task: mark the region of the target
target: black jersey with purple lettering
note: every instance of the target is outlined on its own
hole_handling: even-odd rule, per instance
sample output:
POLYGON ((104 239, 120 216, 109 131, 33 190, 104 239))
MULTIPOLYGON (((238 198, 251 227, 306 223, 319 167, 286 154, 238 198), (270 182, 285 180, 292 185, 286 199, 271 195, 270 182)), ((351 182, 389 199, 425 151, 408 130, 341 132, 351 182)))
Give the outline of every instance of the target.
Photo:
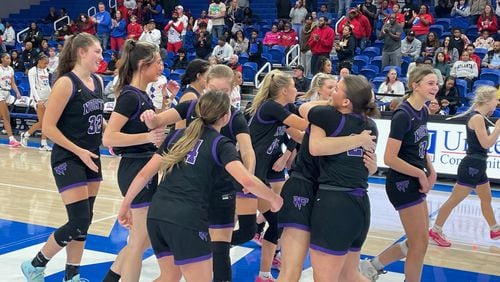
MULTIPOLYGON (((122 133, 131 134, 147 133, 149 130, 145 124, 145 123, 140 120, 140 115, 147 110, 154 110, 154 106, 152 101, 146 92, 129 85, 126 85, 121 91, 116 101, 114 112, 118 113, 128 118, 127 121, 121 130, 122 133)), ((137 145, 124 147, 114 147, 113 149, 114 153, 119 154, 151 152, 156 151, 156 146, 151 143, 137 145)))
MULTIPOLYGON (((368 170, 365 166, 363 160, 364 152, 363 148, 359 147, 348 151, 338 154, 319 157, 319 176, 318 180, 319 184, 350 188, 368 188, 368 170)), ((347 114, 343 114, 338 111, 332 106, 316 106, 308 113, 308 118, 311 123, 321 128, 325 131, 326 136, 333 137, 348 136, 360 133, 365 130, 371 130, 373 135, 378 136, 377 128, 373 120, 362 115, 353 113, 347 114)))
MULTIPOLYGON (((149 210, 148 218, 166 221, 189 229, 198 230, 203 230, 208 228, 208 216, 209 200, 211 193, 217 193, 218 187, 213 184, 224 174, 224 169, 225 165, 233 161, 240 160, 234 144, 227 138, 221 135, 217 131, 210 127, 206 126, 200 138, 194 147, 187 155, 184 162, 180 163, 173 168, 171 173, 165 175, 159 185, 149 210)), ((182 135, 183 130, 177 130, 170 134, 159 149, 157 153, 162 154, 169 151, 182 135)))
MULTIPOLYGON (((95 152, 99 150, 102 139, 103 109, 104 102, 103 99, 103 87, 96 75, 92 74, 94 90, 90 90, 73 72, 69 72, 66 76, 72 81, 73 87, 72 94, 57 123, 57 127, 66 138, 79 147, 95 152)), ((63 158, 75 155, 56 144, 55 149, 67 152, 61 155, 59 151, 58 156, 63 158)))
POLYGON ((254 150, 257 157, 261 155, 268 155, 270 156, 276 153, 276 151, 281 150, 281 144, 283 144, 286 133, 287 126, 282 122, 292 114, 289 110, 287 106, 284 106, 273 100, 267 100, 260 106, 250 120, 249 125, 250 133, 254 150))
MULTIPOLYGON (((477 114, 481 115, 478 111, 473 111, 467 118, 466 126, 467 148, 467 152, 466 150, 467 155, 477 155, 481 157, 487 158, 488 149, 484 149, 481 145, 478 139, 475 130, 470 129, 468 125, 468 124, 471 118, 477 114)), ((490 132, 486 121, 483 117, 484 121, 486 130, 489 136, 490 132)))
POLYGON ((421 110, 414 109, 406 99, 395 111, 392 116, 390 133, 388 137, 402 141, 401 146, 397 156, 408 163, 421 169, 427 168, 427 160, 426 160, 428 141, 428 131, 427 129, 428 113, 427 109, 423 106, 421 110))
MULTIPOLYGON (((226 137, 230 139, 236 144, 236 136, 241 133, 249 134, 249 129, 246 120, 241 112, 235 108, 231 106, 231 116, 229 121, 227 125, 222 128, 220 133, 226 137)), ((196 105, 198 100, 190 100, 178 104, 175 109, 183 120, 186 120, 186 127, 197 117, 195 110, 196 105)))

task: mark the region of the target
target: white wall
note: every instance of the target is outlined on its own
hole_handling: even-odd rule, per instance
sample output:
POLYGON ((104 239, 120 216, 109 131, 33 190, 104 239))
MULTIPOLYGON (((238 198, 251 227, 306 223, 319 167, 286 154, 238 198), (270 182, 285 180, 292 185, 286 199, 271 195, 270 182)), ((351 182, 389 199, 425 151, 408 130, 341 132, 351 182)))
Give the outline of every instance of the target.
POLYGON ((24 8, 29 8, 29 6, 34 4, 38 4, 42 1, 40 0, 0 0, 0 17, 3 18, 9 17, 7 16, 12 13, 16 13, 20 10, 24 8))

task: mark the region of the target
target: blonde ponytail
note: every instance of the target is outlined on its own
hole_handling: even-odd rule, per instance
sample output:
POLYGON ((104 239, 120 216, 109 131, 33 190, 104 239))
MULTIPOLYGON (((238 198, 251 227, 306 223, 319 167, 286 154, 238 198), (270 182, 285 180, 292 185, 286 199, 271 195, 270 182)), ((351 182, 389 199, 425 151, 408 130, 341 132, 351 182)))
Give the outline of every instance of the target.
POLYGON ((289 86, 292 82, 292 78, 287 74, 279 70, 274 70, 266 74, 261 87, 258 92, 255 96, 252 102, 252 105, 247 111, 249 114, 254 115, 258 109, 266 100, 271 99, 277 99, 280 93, 280 90, 284 88, 289 86))

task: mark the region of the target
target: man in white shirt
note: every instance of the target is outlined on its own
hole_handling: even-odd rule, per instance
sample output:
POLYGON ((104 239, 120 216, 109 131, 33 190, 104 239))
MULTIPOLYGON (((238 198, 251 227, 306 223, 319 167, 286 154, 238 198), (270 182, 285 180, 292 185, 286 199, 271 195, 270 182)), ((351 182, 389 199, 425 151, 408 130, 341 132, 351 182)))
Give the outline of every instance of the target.
POLYGON ((222 36, 218 38, 218 45, 213 49, 212 56, 213 56, 217 57, 218 63, 223 64, 227 63, 232 55, 233 55, 233 49, 226 41, 225 37, 223 36, 222 36))
POLYGON ((160 46, 161 42, 161 32, 157 29, 156 28, 156 24, 155 22, 152 18, 144 27, 144 29, 140 37, 139 36, 139 41, 145 41, 150 42, 159 46, 160 46))
POLYGON ((188 18, 183 12, 183 6, 179 5, 175 7, 175 12, 176 10, 178 14, 178 18, 183 24, 183 30, 181 34, 182 38, 183 43, 184 42, 187 28, 188 24, 188 18))

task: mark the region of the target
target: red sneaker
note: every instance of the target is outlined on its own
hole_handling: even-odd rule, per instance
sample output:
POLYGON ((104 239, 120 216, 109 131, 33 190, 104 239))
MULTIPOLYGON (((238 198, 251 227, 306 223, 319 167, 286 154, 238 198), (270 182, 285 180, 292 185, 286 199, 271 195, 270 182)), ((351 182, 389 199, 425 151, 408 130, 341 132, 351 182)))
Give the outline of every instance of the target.
POLYGON ((252 238, 252 242, 253 242, 259 246, 262 246, 262 237, 260 233, 255 233, 253 240, 252 238))
POLYGON ((490 238, 493 240, 500 240, 500 229, 496 230, 491 230, 490 233, 490 238))
POLYGON ((435 230, 430 229, 429 232, 429 236, 438 246, 443 247, 449 247, 451 246, 451 242, 448 241, 444 235, 444 234, 437 232, 433 231, 435 230))
POLYGON ((9 146, 12 147, 20 147, 21 145, 22 144, 18 141, 14 139, 9 141, 9 146))
POLYGON ((276 280, 272 277, 267 278, 263 278, 259 276, 257 276, 255 280, 255 282, 275 282, 276 280))

